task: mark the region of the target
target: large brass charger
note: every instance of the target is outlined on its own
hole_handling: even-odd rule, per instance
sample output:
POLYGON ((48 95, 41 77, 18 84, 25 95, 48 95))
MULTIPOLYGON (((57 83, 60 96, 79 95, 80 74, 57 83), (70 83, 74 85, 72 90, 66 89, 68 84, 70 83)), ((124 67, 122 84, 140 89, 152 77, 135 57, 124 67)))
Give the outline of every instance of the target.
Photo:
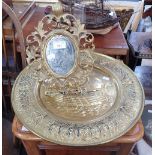
POLYGON ((23 124, 24 126, 35 134, 44 139, 58 144, 74 146, 81 146, 102 144, 113 140, 125 134, 139 119, 142 113, 144 104, 144 93, 141 85, 132 71, 120 61, 104 55, 93 53, 92 57, 95 59, 93 71, 90 75, 89 80, 83 87, 87 89, 81 90, 82 93, 70 94, 57 93, 51 95, 45 94, 46 86, 41 82, 38 83, 40 76, 48 76, 45 69, 38 71, 38 67, 40 63, 40 59, 34 61, 22 71, 16 80, 12 92, 12 102, 13 108, 18 118, 23 124))

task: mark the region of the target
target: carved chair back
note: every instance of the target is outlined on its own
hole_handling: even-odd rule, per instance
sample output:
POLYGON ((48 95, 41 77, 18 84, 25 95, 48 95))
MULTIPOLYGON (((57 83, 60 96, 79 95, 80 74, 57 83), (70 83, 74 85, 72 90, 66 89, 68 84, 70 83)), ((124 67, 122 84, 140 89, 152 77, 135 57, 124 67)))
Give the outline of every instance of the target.
POLYGON ((2 8, 6 15, 6 18, 3 19, 2 32, 2 77, 3 78, 2 83, 2 96, 4 112, 7 112, 9 108, 10 110, 12 105, 7 103, 10 102, 11 90, 14 80, 21 70, 23 68, 26 66, 26 61, 25 46, 25 42, 22 31, 22 27, 20 22, 14 11, 11 8, 11 7, 4 2, 2 2, 2 8))

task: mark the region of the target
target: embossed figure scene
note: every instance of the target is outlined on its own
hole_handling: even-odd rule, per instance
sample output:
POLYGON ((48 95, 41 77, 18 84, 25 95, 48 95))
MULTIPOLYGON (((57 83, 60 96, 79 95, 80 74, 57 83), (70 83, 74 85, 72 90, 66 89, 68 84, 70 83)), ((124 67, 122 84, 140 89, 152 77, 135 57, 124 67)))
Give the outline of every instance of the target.
POLYGON ((74 66, 75 62, 75 49, 71 41, 66 37, 61 35, 57 35, 50 40, 49 41, 47 45, 46 53, 46 57, 48 64, 52 70, 55 74, 60 74, 58 75, 64 76, 71 71, 71 70, 74 66))

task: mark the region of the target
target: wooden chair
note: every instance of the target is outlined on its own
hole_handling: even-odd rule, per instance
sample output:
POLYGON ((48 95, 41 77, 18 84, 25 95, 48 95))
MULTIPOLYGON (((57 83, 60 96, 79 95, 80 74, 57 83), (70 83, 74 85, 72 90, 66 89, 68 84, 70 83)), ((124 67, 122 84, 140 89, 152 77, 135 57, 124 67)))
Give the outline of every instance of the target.
POLYGON ((129 47, 129 61, 128 65, 132 70, 136 70, 135 69, 136 66, 140 66, 141 64, 142 59, 152 59, 152 33, 150 32, 133 32, 130 30, 129 30, 126 35, 125 37, 129 47))
MULTIPOLYGON (((1 0, 3 1, 9 6, 12 8, 13 6, 12 0, 1 0)), ((7 18, 8 15, 7 14, 3 9, 2 11, 2 19, 3 21, 6 17, 7 18)))
POLYGON ((9 20, 10 21, 9 26, 11 26, 11 28, 9 27, 4 27, 5 20, 4 22, 3 20, 2 39, 2 79, 3 77, 2 84, 2 101, 4 110, 3 112, 7 113, 11 108, 11 102, 9 105, 11 93, 11 89, 14 81, 17 75, 18 75, 22 68, 24 68, 26 65, 26 57, 25 46, 25 42, 22 31, 22 27, 20 22, 15 13, 11 8, 12 7, 8 6, 5 2, 2 2, 2 7, 3 11, 7 14, 7 20, 9 20))
MULTIPOLYGON (((25 67, 26 65, 26 59, 25 46, 25 42, 23 34, 22 29, 24 26, 25 22, 27 22, 27 19, 33 10, 36 6, 36 4, 34 0, 33 2, 28 5, 24 6, 22 14, 19 15, 17 8, 16 8, 14 13, 13 3, 12 6, 9 2, 9 5, 7 5, 8 3, 3 2, 3 12, 4 16, 3 21, 3 40, 12 40, 14 44, 17 43, 16 51, 21 53, 22 59, 22 66, 25 67), (16 14, 17 12, 17 16, 16 14)), ((9 0, 2 0, 7 2, 9 0)))
MULTIPOLYGON (((24 39, 22 30, 22 26, 17 16, 13 10, 4 2, 2 2, 2 8, 6 13, 10 19, 11 21, 10 25, 11 24, 12 24, 11 27, 12 25, 11 29, 8 29, 3 27, 3 49, 5 45, 4 43, 6 39, 6 37, 10 35, 11 36, 13 37, 11 38, 13 42, 14 46, 14 50, 13 50, 15 53, 15 46, 16 48, 15 39, 15 33, 16 33, 18 40, 20 48, 19 50, 21 54, 22 60, 22 66, 25 67, 26 65, 26 60, 25 45, 25 41, 24 39)), ((16 64, 15 56, 14 54, 14 59, 16 64)), ((5 52, 5 48, 3 51, 5 52)))

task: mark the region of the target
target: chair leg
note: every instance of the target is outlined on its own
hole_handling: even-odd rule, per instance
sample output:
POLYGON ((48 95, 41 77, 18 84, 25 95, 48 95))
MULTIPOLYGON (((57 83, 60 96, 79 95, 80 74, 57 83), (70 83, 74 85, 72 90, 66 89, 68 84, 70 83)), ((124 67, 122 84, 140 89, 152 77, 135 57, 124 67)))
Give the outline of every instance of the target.
POLYGON ((6 103, 7 105, 3 91, 2 92, 2 103, 4 108, 4 112, 6 116, 7 114, 7 107, 6 103))
POLYGON ((13 146, 17 148, 19 148, 21 144, 21 142, 18 138, 13 135, 13 146))
POLYGON ((122 144, 120 149, 117 153, 116 155, 129 155, 130 152, 134 144, 130 143, 132 144, 122 144))

